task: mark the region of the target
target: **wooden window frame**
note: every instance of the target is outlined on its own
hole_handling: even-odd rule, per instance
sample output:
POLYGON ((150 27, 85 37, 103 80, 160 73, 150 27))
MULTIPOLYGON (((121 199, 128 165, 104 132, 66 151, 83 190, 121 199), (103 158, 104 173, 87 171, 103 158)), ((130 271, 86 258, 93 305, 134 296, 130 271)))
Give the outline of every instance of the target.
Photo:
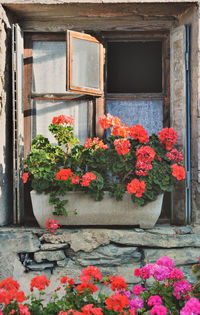
POLYGON ((67 55, 67 90, 73 92, 77 93, 86 94, 97 96, 101 96, 103 94, 104 80, 103 70, 104 64, 103 66, 104 56, 103 45, 94 37, 88 34, 76 32, 74 31, 67 31, 66 35, 67 55), (72 79, 73 55, 73 39, 75 38, 85 40, 91 42, 98 43, 99 45, 99 70, 100 68, 99 75, 99 83, 100 89, 82 87, 73 85, 72 83, 72 79))

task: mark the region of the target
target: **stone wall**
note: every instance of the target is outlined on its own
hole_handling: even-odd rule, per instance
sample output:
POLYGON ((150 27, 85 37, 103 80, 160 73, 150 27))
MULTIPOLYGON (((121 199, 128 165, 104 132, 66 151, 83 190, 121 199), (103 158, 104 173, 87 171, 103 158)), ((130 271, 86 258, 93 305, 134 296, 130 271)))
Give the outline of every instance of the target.
POLYGON ((11 108, 12 110, 11 99, 11 37, 11 33, 10 24, 4 10, 0 4, 0 124, 1 128, 0 145, 0 226, 9 223, 11 220, 11 215, 10 215, 12 204, 11 205, 12 198, 10 198, 11 194, 12 180, 11 176, 12 164, 12 122, 12 115, 11 108))
POLYGON ((147 263, 153 263, 160 257, 166 255, 174 259, 176 265, 194 282, 195 279, 191 272, 191 265, 198 262, 200 250, 200 227, 176 227, 158 226, 151 230, 134 229, 130 230, 100 229, 86 229, 60 230, 55 234, 51 234, 42 229, 36 228, 29 229, 21 228, 0 228, 0 280, 7 277, 11 276, 20 283, 22 288, 27 292, 29 291, 30 280, 35 276, 39 274, 45 274, 51 282, 50 286, 47 290, 48 296, 59 285, 59 281, 62 276, 66 275, 75 279, 78 284, 80 271, 89 265, 93 265, 98 267, 104 275, 114 274, 122 275, 125 279, 127 283, 132 284, 138 283, 138 278, 134 277, 133 273, 134 269, 142 266, 147 263))

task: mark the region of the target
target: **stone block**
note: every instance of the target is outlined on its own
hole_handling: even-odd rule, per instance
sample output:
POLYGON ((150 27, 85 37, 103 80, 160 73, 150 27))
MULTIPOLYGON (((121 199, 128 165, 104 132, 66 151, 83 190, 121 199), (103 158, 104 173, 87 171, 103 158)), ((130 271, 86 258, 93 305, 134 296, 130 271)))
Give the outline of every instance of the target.
POLYGON ((24 231, 25 232, 12 232, 8 233, 0 232, 0 252, 5 252, 24 253, 35 252, 39 250, 40 246, 40 244, 39 240, 37 236, 32 234, 33 233, 28 233, 24 231))
POLYGON ((144 257, 145 264, 148 263, 155 263, 159 258, 163 256, 167 256, 171 258, 174 262, 176 266, 199 263, 198 262, 199 256, 199 249, 197 248, 193 248, 189 247, 191 248, 184 248, 164 249, 144 249, 144 253, 145 259, 144 257))
MULTIPOLYGON (((172 227, 168 225, 157 225, 152 229, 145 230, 147 231, 147 232, 155 234, 169 235, 173 235, 175 232, 174 227, 172 227)), ((141 229, 140 231, 137 231, 141 233, 141 229)))
POLYGON ((59 233, 58 234, 54 234, 46 233, 42 235, 39 239, 41 242, 45 241, 45 242, 54 244, 65 243, 69 243, 71 239, 71 233, 59 231, 59 233))
POLYGON ((29 264, 27 267, 29 270, 34 271, 43 271, 47 269, 51 269, 55 266, 54 265, 53 263, 41 263, 39 264, 35 263, 31 263, 33 264, 29 264))
POLYGON ((53 251, 61 249, 65 249, 69 247, 69 244, 65 243, 56 244, 48 243, 44 243, 46 244, 41 244, 40 250, 43 251, 53 251))
POLYGON ((99 265, 104 266, 110 266, 112 270, 112 266, 117 266, 140 261, 141 259, 141 254, 138 249, 137 247, 119 247, 115 245, 111 244, 110 244, 106 246, 100 247, 96 249, 90 253, 87 253, 80 251, 75 258, 78 263, 83 266, 93 265, 95 266, 99 265))
POLYGON ((25 271, 25 268, 20 261, 19 257, 17 253, 9 252, 0 253, 0 281, 6 278, 11 277, 18 281, 25 271))
POLYGON ((175 227, 175 233, 177 233, 179 235, 191 234, 192 232, 192 227, 190 226, 184 226, 182 227, 175 227))
POLYGON ((109 237, 112 242, 116 244, 120 244, 130 246, 136 246, 141 247, 139 246, 158 248, 175 248, 196 247, 200 247, 199 236, 194 234, 178 235, 163 235, 159 234, 159 237, 157 234, 151 233, 141 230, 141 232, 130 231, 124 230, 115 230, 111 231, 110 229, 109 233, 109 237))
POLYGON ((177 234, 181 235, 190 234, 192 231, 192 227, 190 226, 179 226, 181 227, 176 226, 162 225, 157 225, 152 229, 146 230, 147 232, 155 234, 168 235, 172 235, 177 234))
POLYGON ((134 276, 134 271, 136 268, 140 268, 142 267, 140 263, 130 263, 132 264, 127 264, 119 266, 113 266, 112 269, 109 265, 109 267, 99 267, 99 268, 102 273, 102 275, 103 277, 109 275, 121 275, 125 280, 127 284, 136 284, 141 282, 141 279, 137 277, 134 276))
POLYGON ((75 232, 71 238, 70 245, 71 249, 75 252, 82 251, 87 252, 87 253, 92 251, 96 248, 97 248, 101 245, 105 245, 109 243, 109 237, 107 231, 108 230, 94 229, 90 229, 86 230, 81 230, 76 233, 75 232))
POLYGON ((65 258, 64 260, 57 261, 57 266, 60 267, 64 267, 62 268, 66 267, 69 261, 69 258, 65 258))
POLYGON ((34 253, 34 260, 38 263, 39 263, 43 262, 47 260, 48 261, 57 261, 65 259, 65 255, 63 251, 59 250, 60 251, 41 251, 34 253))
POLYGON ((197 224, 192 227, 192 232, 195 234, 199 234, 199 238, 200 236, 200 225, 197 225, 197 224))

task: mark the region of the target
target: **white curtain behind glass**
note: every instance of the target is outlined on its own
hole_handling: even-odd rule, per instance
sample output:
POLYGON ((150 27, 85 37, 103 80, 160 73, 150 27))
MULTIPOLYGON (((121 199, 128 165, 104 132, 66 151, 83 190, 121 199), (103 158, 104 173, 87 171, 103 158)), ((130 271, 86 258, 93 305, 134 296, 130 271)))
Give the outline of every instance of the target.
POLYGON ((72 115, 74 119, 74 127, 75 137, 79 138, 80 142, 83 144, 88 136, 88 105, 87 101, 61 101, 55 100, 57 101, 51 100, 35 100, 33 106, 34 110, 33 121, 33 139, 37 134, 41 134, 48 137, 51 143, 56 143, 55 139, 48 130, 48 125, 51 123, 54 116, 65 115, 67 116, 72 115))
POLYGON ((32 91, 38 93, 66 93, 66 44, 63 40, 63 42, 33 41, 33 78, 32 91))

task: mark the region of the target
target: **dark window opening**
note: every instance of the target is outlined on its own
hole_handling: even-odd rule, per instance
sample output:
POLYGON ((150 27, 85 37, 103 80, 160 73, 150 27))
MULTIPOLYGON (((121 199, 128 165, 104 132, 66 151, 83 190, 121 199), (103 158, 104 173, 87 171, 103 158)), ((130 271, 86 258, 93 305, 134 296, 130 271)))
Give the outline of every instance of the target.
POLYGON ((107 47, 107 93, 162 93, 162 41, 150 41, 148 42, 108 42, 107 47))

